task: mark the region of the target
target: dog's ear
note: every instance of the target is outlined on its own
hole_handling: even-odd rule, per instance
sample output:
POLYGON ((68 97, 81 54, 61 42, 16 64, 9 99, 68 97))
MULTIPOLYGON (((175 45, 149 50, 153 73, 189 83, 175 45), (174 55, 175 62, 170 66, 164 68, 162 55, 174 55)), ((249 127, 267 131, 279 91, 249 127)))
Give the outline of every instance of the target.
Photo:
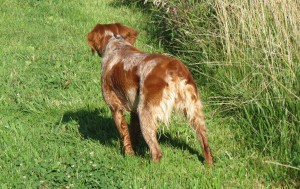
POLYGON ((88 33, 87 38, 88 43, 91 48, 92 55, 93 54, 95 54, 96 49, 95 48, 96 44, 95 46, 95 42, 94 38, 95 32, 91 31, 93 32, 88 33))
POLYGON ((97 52, 100 57, 105 47, 105 45, 107 42, 112 36, 113 35, 111 31, 110 30, 108 25, 101 24, 97 24, 89 34, 88 32, 87 39, 88 43, 91 48, 92 52, 93 53, 97 52))
POLYGON ((134 29, 127 26, 123 25, 119 23, 114 24, 118 27, 119 33, 123 38, 131 44, 134 45, 134 44, 139 33, 134 29))

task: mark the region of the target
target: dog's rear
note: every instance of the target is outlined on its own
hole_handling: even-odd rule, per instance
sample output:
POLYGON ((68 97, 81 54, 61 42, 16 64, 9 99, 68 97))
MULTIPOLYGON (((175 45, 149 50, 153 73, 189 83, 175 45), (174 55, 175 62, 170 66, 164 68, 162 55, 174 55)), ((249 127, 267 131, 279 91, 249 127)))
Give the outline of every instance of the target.
POLYGON ((189 70, 178 60, 167 56, 155 54, 148 54, 140 51, 132 46, 137 35, 134 30, 127 27, 118 25, 121 29, 116 30, 114 24, 110 30, 108 25, 97 25, 94 29, 88 36, 89 43, 93 50, 97 51, 99 55, 103 56, 102 75, 102 90, 104 98, 110 107, 119 132, 123 142, 125 152, 129 154, 133 154, 132 145, 133 139, 140 129, 146 142, 149 146, 152 157, 155 162, 159 162, 162 156, 156 135, 159 120, 168 124, 173 108, 181 110, 190 122, 192 127, 196 132, 202 147, 205 158, 210 165, 213 165, 213 160, 206 137, 206 128, 200 100, 195 83, 189 70), (131 124, 134 128, 130 137, 127 125, 124 118, 124 111, 131 111, 131 124), (120 39, 115 35, 121 35, 120 39), (122 34, 118 31, 124 32, 122 34))
POLYGON ((173 109, 176 108, 182 111, 189 121, 192 127, 196 132, 198 138, 201 144, 205 158, 209 164, 213 164, 213 160, 206 137, 206 128, 200 100, 197 89, 191 74, 185 66, 181 62, 176 59, 161 55, 150 55, 144 60, 153 62, 157 61, 157 63, 145 77, 141 84, 140 98, 137 111, 140 119, 141 129, 146 142, 149 146, 153 160, 156 162, 160 161, 162 154, 156 137, 157 121, 162 121, 167 125, 173 109))

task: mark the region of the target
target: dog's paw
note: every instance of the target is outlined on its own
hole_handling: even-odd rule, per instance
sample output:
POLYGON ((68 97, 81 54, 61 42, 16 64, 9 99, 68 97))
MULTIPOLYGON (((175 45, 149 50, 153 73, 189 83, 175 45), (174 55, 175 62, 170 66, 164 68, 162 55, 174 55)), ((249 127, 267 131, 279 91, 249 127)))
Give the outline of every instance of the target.
POLYGON ((155 163, 159 163, 162 157, 162 153, 160 152, 156 154, 154 154, 153 153, 152 158, 154 162, 155 163))
POLYGON ((134 154, 134 149, 133 151, 132 147, 126 147, 128 148, 124 148, 126 149, 124 150, 126 155, 133 156, 134 154))

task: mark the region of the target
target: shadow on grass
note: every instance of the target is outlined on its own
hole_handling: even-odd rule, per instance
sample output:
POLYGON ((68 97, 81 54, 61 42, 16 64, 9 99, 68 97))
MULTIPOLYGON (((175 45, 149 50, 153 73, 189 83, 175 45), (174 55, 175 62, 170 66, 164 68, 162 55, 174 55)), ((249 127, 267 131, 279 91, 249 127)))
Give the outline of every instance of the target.
POLYGON ((79 128, 78 128, 81 135, 84 139, 89 139, 96 140, 100 143, 104 145, 113 146, 114 142, 114 141, 118 140, 118 132, 114 124, 114 122, 110 117, 106 117, 102 115, 105 114, 105 110, 101 109, 96 109, 91 111, 85 110, 80 110, 72 112, 72 111, 64 113, 63 117, 61 122, 64 123, 75 121, 79 124, 79 128))
MULTIPOLYGON (((175 137, 171 134, 169 133, 165 133, 160 137, 159 142, 163 144, 164 143, 166 143, 174 147, 175 148, 180 149, 184 151, 186 150, 192 155, 197 155, 198 160, 204 163, 204 157, 200 155, 201 153, 201 151, 199 151, 191 147, 183 140, 178 138, 173 138, 175 137)), ((200 142, 199 145, 200 147, 200 142)))
MULTIPOLYGON (((112 147, 115 146, 117 140, 120 140, 119 135, 114 122, 112 118, 103 116, 103 115, 107 114, 104 109, 96 109, 91 111, 85 110, 80 110, 73 112, 68 112, 64 113, 61 123, 66 123, 70 122, 75 121, 79 124, 79 131, 83 138, 88 140, 90 139, 98 141, 100 144, 110 146, 112 147)), ((200 157, 200 152, 192 148, 188 145, 182 140, 174 137, 169 133, 164 133, 159 139, 159 144, 167 144, 176 148, 189 151, 190 154, 196 155, 201 162, 205 161, 201 155, 200 157)), ((140 143, 134 147, 137 156, 145 158, 148 150, 149 150, 147 145, 140 135, 140 143)), ((121 147, 120 152, 124 153, 121 147)))

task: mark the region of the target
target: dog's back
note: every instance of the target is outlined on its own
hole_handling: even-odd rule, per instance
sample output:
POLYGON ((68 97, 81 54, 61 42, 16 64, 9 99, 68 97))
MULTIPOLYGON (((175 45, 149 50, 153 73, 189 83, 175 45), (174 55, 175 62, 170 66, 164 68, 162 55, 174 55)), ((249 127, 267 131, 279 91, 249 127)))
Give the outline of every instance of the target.
MULTIPOLYGON (((197 89, 191 74, 187 68, 178 60, 164 55, 143 53, 122 39, 112 39, 106 48, 106 52, 103 58, 102 73, 103 82, 107 83, 111 90, 117 91, 119 98, 123 100, 124 108, 128 111, 137 111, 137 106, 139 101, 145 101, 148 105, 161 107, 163 114, 170 113, 175 103, 177 108, 182 109, 186 106, 183 102, 192 100, 196 101, 198 97, 197 89), (164 102, 166 100, 169 102, 164 102)), ((163 117, 157 116, 161 121, 168 122, 168 116, 163 117)))

